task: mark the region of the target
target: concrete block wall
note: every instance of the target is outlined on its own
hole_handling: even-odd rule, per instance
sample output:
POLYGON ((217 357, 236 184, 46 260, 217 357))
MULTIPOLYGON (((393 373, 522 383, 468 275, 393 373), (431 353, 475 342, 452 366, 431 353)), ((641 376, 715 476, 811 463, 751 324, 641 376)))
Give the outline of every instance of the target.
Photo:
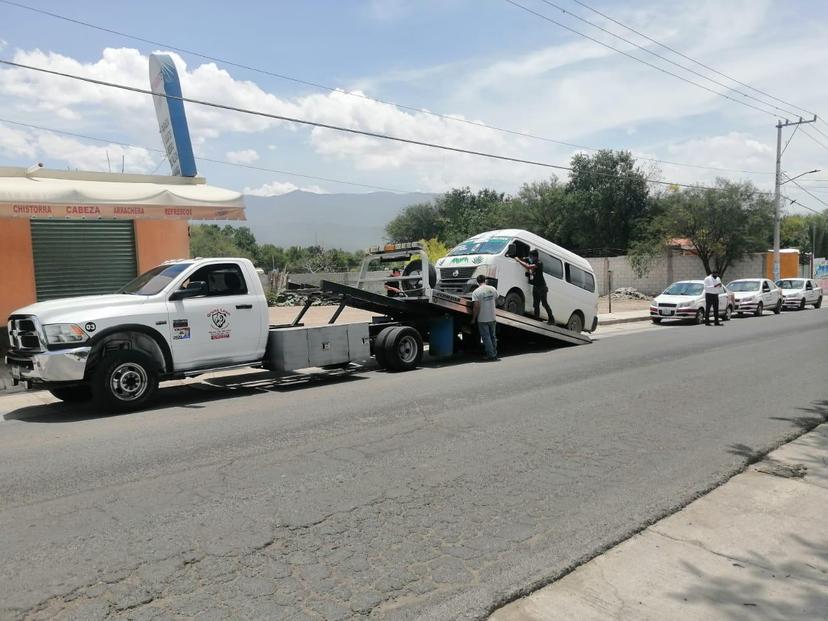
MULTIPOLYGON (((588 259, 595 273, 597 287, 600 294, 605 296, 608 292, 607 271, 612 270, 612 288, 632 287, 648 295, 657 295, 673 282, 683 280, 703 279, 706 275, 701 261, 696 255, 681 255, 666 253, 651 264, 650 271, 640 278, 626 256, 595 258, 588 259)), ((753 254, 729 267, 725 275, 726 281, 742 278, 763 276, 764 254, 753 254)))

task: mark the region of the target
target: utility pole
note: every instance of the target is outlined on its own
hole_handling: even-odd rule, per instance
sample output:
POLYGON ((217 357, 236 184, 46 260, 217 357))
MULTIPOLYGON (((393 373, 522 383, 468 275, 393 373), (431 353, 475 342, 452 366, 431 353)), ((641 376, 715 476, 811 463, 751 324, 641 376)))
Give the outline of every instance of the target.
POLYGON ((780 232, 781 210, 781 188, 782 182, 781 178, 782 174, 781 163, 783 151, 782 146, 782 129, 786 127, 817 122, 817 117, 815 114, 812 120, 804 120, 800 117, 798 121, 791 122, 786 119, 784 122, 780 121, 776 124, 777 130, 777 146, 775 180, 775 192, 774 196, 775 200, 774 219, 774 245, 773 249, 774 253, 773 264, 773 281, 780 280, 780 232))

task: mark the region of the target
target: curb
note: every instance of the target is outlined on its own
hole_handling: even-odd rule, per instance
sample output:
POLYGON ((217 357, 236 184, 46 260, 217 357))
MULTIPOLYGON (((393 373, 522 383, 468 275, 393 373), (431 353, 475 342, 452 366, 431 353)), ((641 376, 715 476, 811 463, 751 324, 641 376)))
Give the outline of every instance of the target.
POLYGON ((629 323, 644 321, 649 321, 650 317, 649 314, 645 316, 635 317, 631 317, 619 318, 602 321, 599 316, 598 327, 629 323))

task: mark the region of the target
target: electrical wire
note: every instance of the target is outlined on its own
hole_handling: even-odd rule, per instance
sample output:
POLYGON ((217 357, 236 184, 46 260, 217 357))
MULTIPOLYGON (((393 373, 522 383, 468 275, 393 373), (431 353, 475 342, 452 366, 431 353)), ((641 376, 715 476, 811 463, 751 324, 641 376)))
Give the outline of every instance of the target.
POLYGON ((665 49, 706 69, 737 84, 778 102, 797 109, 812 116, 816 113, 779 98, 771 94, 740 81, 673 48, 617 20, 579 0, 573 0, 574 2, 608 20, 665 49))
POLYGON ((672 60, 653 51, 601 26, 574 13, 550 0, 540 0, 550 6, 559 10, 563 13, 634 47, 652 56, 677 67, 721 87, 776 110, 796 116, 798 113, 780 107, 739 90, 729 85, 712 78, 690 67, 672 60))
POLYGON ((811 197, 818 201, 826 207, 828 207, 828 203, 817 196, 801 185, 795 180, 790 178, 787 174, 783 173, 787 177, 789 182, 792 183, 811 197))
POLYGON ((823 148, 828 149, 828 146, 813 136, 803 129, 802 133, 811 140, 823 148))
MULTIPOLYGON (((416 106, 397 103, 389 100, 371 97, 358 92, 346 91, 342 89, 245 64, 232 61, 219 57, 115 30, 42 9, 33 7, 11 0, 0 0, 1 3, 92 29, 148 44, 159 48, 163 48, 215 62, 315 88, 390 106, 403 110, 407 110, 452 122, 461 123, 480 128, 576 149, 598 152, 603 148, 576 144, 527 132, 501 127, 437 112, 416 106)), ((707 166, 652 158, 630 152, 640 160, 682 167, 741 174, 774 175, 768 171, 759 171, 707 166)))
POLYGON ((637 57, 625 51, 603 42, 596 38, 575 29, 521 4, 513 0, 506 0, 504 1, 531 14, 539 18, 554 24, 566 30, 596 43, 613 51, 668 75, 672 76, 713 94, 773 117, 778 119, 778 115, 770 111, 740 100, 715 90, 691 80, 664 68, 637 57))
MULTIPOLYGON (((195 160, 247 169, 309 179, 365 188, 398 193, 409 193, 414 191, 404 190, 381 186, 360 183, 338 179, 318 176, 246 164, 224 160, 196 156, 195 160)), ((149 147, 67 131, 0 118, 0 122, 52 133, 130 148, 142 149, 162 154, 162 158, 155 170, 166 160, 166 154, 164 150, 157 148, 149 147)))

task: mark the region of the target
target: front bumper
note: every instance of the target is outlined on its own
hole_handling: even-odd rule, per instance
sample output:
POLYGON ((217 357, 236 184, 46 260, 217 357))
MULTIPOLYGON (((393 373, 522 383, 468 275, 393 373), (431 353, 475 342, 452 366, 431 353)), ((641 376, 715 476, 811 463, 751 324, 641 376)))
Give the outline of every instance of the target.
POLYGON ((13 379, 16 384, 22 381, 34 383, 51 383, 74 382, 83 381, 85 373, 87 360, 92 347, 86 347, 32 353, 12 350, 6 354, 6 361, 13 379))
POLYGON ((741 302, 737 301, 734 308, 734 313, 752 313, 756 311, 758 307, 759 303, 758 301, 746 302, 741 302))
MULTIPOLYGON (((798 308, 801 304, 803 296, 798 296, 800 297, 783 298, 783 307, 789 308, 794 307, 798 308)), ((806 304, 808 303, 806 300, 806 304)))
POLYGON ((691 319, 695 317, 698 309, 697 307, 678 308, 667 307, 669 308, 655 307, 650 307, 650 318, 673 319, 691 319))

